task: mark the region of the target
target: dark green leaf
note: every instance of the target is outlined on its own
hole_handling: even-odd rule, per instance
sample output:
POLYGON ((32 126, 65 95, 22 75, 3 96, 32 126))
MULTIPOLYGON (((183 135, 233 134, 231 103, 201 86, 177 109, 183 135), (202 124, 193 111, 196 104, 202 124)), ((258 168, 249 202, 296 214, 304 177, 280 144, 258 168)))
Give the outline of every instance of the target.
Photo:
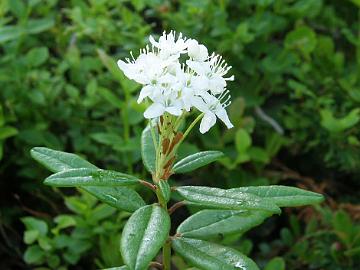
POLYGON ((255 195, 248 193, 238 191, 234 189, 230 190, 226 190, 217 188, 204 187, 198 186, 185 186, 176 188, 177 192, 187 201, 192 204, 213 208, 235 210, 263 210, 275 213, 280 213, 280 208, 271 201, 267 199, 261 198, 255 195))
POLYGON ((124 261, 129 268, 133 270, 143 270, 148 269, 148 266, 151 261, 156 255, 166 240, 170 229, 170 218, 166 210, 157 205, 148 205, 150 206, 145 206, 137 210, 130 218, 124 228, 121 240, 121 251, 124 261))
POLYGON ((176 173, 184 173, 192 171, 198 168, 206 165, 219 159, 225 155, 222 152, 218 151, 204 151, 189 156, 179 161, 174 165, 173 170, 176 173))
POLYGON ((125 187, 102 187, 89 186, 85 187, 80 187, 91 194, 101 201, 110 205, 118 209, 123 210, 130 212, 134 212, 139 208, 145 205, 145 203, 139 194, 135 191, 129 188, 125 187))
POLYGON ((181 237, 172 239, 172 245, 174 250, 191 264, 201 269, 212 270, 232 270, 236 269, 243 270, 260 270, 257 266, 252 260, 241 253, 231 248, 226 247, 206 241, 181 237))
POLYGON ((272 186, 261 186, 245 187, 230 189, 233 191, 237 191, 255 195, 264 198, 268 199, 280 207, 287 207, 300 206, 319 203, 323 201, 324 197, 320 194, 313 192, 293 187, 277 185, 272 186))
POLYGON ((181 236, 202 239, 208 239, 209 237, 213 237, 237 233, 243 233, 252 228, 260 224, 268 217, 273 214, 267 211, 249 210, 202 210, 193 215, 188 218, 178 227, 177 231, 181 236))
POLYGON ((137 184, 139 179, 133 176, 118 172, 114 171, 98 169, 78 168, 80 169, 73 169, 59 172, 52 175, 45 179, 44 183, 48 185, 55 186, 66 187, 75 186, 79 187, 80 186, 124 186, 137 184))
MULTIPOLYGON (((141 149, 142 159, 145 166, 148 171, 153 174, 155 172, 156 152, 152 137, 150 125, 149 125, 143 130, 141 138, 141 149)), ((155 134, 156 136, 157 138, 157 134, 155 134)))
POLYGON ((60 151, 58 151, 43 147, 35 147, 30 152, 32 157, 40 163, 51 171, 56 172, 73 169, 78 168, 88 168, 97 169, 97 167, 89 162, 74 154, 60 151))

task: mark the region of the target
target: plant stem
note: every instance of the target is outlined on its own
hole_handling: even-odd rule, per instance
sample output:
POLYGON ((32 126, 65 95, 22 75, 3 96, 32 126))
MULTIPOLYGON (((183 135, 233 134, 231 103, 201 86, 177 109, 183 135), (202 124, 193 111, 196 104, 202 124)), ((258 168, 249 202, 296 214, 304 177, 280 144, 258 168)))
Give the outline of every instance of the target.
POLYGON ((163 247, 163 269, 166 270, 170 270, 171 268, 171 243, 169 238, 165 243, 163 247))

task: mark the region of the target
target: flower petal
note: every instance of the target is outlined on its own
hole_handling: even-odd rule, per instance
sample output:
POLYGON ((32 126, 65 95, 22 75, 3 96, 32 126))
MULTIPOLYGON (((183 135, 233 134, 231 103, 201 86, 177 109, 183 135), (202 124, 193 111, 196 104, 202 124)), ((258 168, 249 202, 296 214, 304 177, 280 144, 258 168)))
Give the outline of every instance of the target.
POLYGON ((154 93, 154 87, 150 85, 147 85, 141 89, 137 102, 137 103, 141 103, 146 97, 150 96, 150 94, 154 93))
POLYGON ((211 127, 215 125, 216 122, 216 118, 215 114, 210 111, 206 112, 200 124, 200 132, 203 134, 207 132, 211 127))
POLYGON ((165 112, 165 108, 162 104, 158 103, 152 103, 154 104, 150 105, 144 113, 144 117, 148 119, 155 118, 160 116, 165 112))
POLYGON ((233 125, 230 121, 228 117, 227 113, 225 109, 219 105, 219 106, 216 111, 216 115, 227 127, 229 129, 233 127, 233 125))

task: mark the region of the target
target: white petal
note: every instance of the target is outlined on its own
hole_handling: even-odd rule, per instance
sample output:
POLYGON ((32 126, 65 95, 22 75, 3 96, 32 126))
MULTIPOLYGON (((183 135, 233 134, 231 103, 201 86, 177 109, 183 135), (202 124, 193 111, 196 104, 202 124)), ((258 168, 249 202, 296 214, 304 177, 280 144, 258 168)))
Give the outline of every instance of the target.
POLYGON ((204 63, 202 63, 195 61, 187 60, 186 63, 188 66, 198 74, 201 75, 205 75, 206 73, 211 71, 208 63, 202 62, 204 63))
POLYGON ((207 77, 202 75, 200 76, 193 77, 191 83, 194 89, 203 90, 208 90, 209 88, 209 81, 207 77))
POLYGON ((228 129, 229 127, 229 129, 233 127, 233 125, 230 121, 228 117, 227 113, 225 109, 219 105, 219 108, 217 108, 216 115, 220 120, 222 120, 227 127, 228 129))
POLYGON ((215 114, 209 111, 207 112, 206 112, 200 124, 200 132, 203 134, 207 132, 211 127, 215 125, 216 121, 216 117, 215 114))
POLYGON ((226 86, 226 82, 223 77, 215 75, 209 82, 209 88, 213 94, 218 95, 216 94, 221 94, 226 86))
POLYGON ((197 57, 196 58, 197 61, 205 61, 208 57, 208 52, 207 48, 203 45, 201 45, 203 44, 199 45, 199 52, 197 57))
POLYGON ((149 37, 150 44, 151 43, 154 47, 158 47, 159 49, 159 43, 155 41, 155 40, 151 34, 149 37))
POLYGON ((144 99, 145 98, 149 96, 153 93, 154 93, 154 87, 150 85, 147 85, 141 89, 137 102, 137 103, 141 103, 144 99))
POLYGON ((165 112, 165 108, 162 104, 156 103, 152 103, 154 104, 150 105, 144 113, 144 117, 148 119, 155 118, 160 116, 165 112))
POLYGON ((202 98, 196 96, 191 99, 191 101, 192 105, 200 111, 203 112, 207 112, 208 110, 208 108, 206 104, 203 100, 202 98))
POLYGON ((176 116, 180 116, 182 113, 182 108, 177 106, 170 106, 171 107, 167 107, 165 110, 171 114, 176 116))

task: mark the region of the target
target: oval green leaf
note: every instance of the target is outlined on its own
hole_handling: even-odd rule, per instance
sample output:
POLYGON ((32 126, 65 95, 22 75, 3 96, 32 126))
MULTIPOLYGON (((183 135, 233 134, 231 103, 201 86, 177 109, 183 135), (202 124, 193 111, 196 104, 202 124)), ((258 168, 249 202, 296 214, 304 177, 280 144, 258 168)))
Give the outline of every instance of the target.
POLYGON ((277 185, 271 186, 261 186, 243 187, 231 189, 233 191, 237 192, 237 191, 258 196, 263 198, 267 198, 280 207, 290 207, 307 205, 312 204, 316 204, 322 202, 324 199, 323 195, 313 192, 293 187, 277 185))
POLYGON ((267 218, 273 214, 267 211, 251 210, 210 210, 208 209, 200 211, 186 219, 184 222, 179 225, 177 231, 181 236, 199 239, 206 239, 226 235, 238 233, 243 233, 252 228, 262 223, 267 218))
POLYGON ((237 269, 242 270, 260 270, 257 266, 252 260, 241 253, 231 248, 223 246, 202 240, 180 237, 172 239, 172 246, 175 251, 186 260, 193 265, 201 269, 212 270, 233 270, 237 269))
POLYGON ((173 170, 176 173, 184 173, 189 172, 206 165, 219 159, 223 157, 224 155, 222 152, 218 151, 205 151, 190 155, 179 161, 174 165, 173 170))
POLYGON ((34 147, 30 152, 31 156, 37 161, 50 170, 50 171, 55 172, 63 171, 76 168, 90 168, 97 169, 97 167, 77 155, 70 153, 58 151, 43 147, 34 147))
MULTIPOLYGON (((150 124, 143 131, 141 137, 141 152, 143 163, 148 171, 152 174, 155 172, 156 154, 156 152, 151 132, 150 124)), ((155 131, 155 135, 157 138, 157 134, 155 131)))
POLYGON ((64 171, 59 172, 52 175, 45 179, 44 184, 61 187, 82 186, 125 186, 134 184, 138 184, 139 179, 133 176, 118 172, 114 171, 98 169, 80 168, 78 169, 72 169, 64 171))
POLYGON ((133 212, 145 205, 145 203, 139 194, 135 191, 129 188, 125 187, 109 187, 83 186, 82 189, 88 192, 94 196, 101 201, 120 210, 124 210, 129 212, 133 212))
POLYGON ((212 208, 222 209, 237 210, 261 210, 268 211, 274 213, 280 213, 281 211, 279 207, 271 201, 265 198, 261 198, 253 194, 242 192, 235 190, 226 190, 218 188, 205 187, 199 186, 184 186, 180 187, 177 187, 176 190, 180 196, 184 198, 188 203, 202 206, 212 208))
POLYGON ((170 229, 170 218, 166 210, 157 205, 148 205, 137 210, 130 218, 126 224, 123 231, 121 241, 121 251, 124 261, 129 268, 133 270, 142 270, 147 269, 150 262, 155 257, 166 240, 170 229))

